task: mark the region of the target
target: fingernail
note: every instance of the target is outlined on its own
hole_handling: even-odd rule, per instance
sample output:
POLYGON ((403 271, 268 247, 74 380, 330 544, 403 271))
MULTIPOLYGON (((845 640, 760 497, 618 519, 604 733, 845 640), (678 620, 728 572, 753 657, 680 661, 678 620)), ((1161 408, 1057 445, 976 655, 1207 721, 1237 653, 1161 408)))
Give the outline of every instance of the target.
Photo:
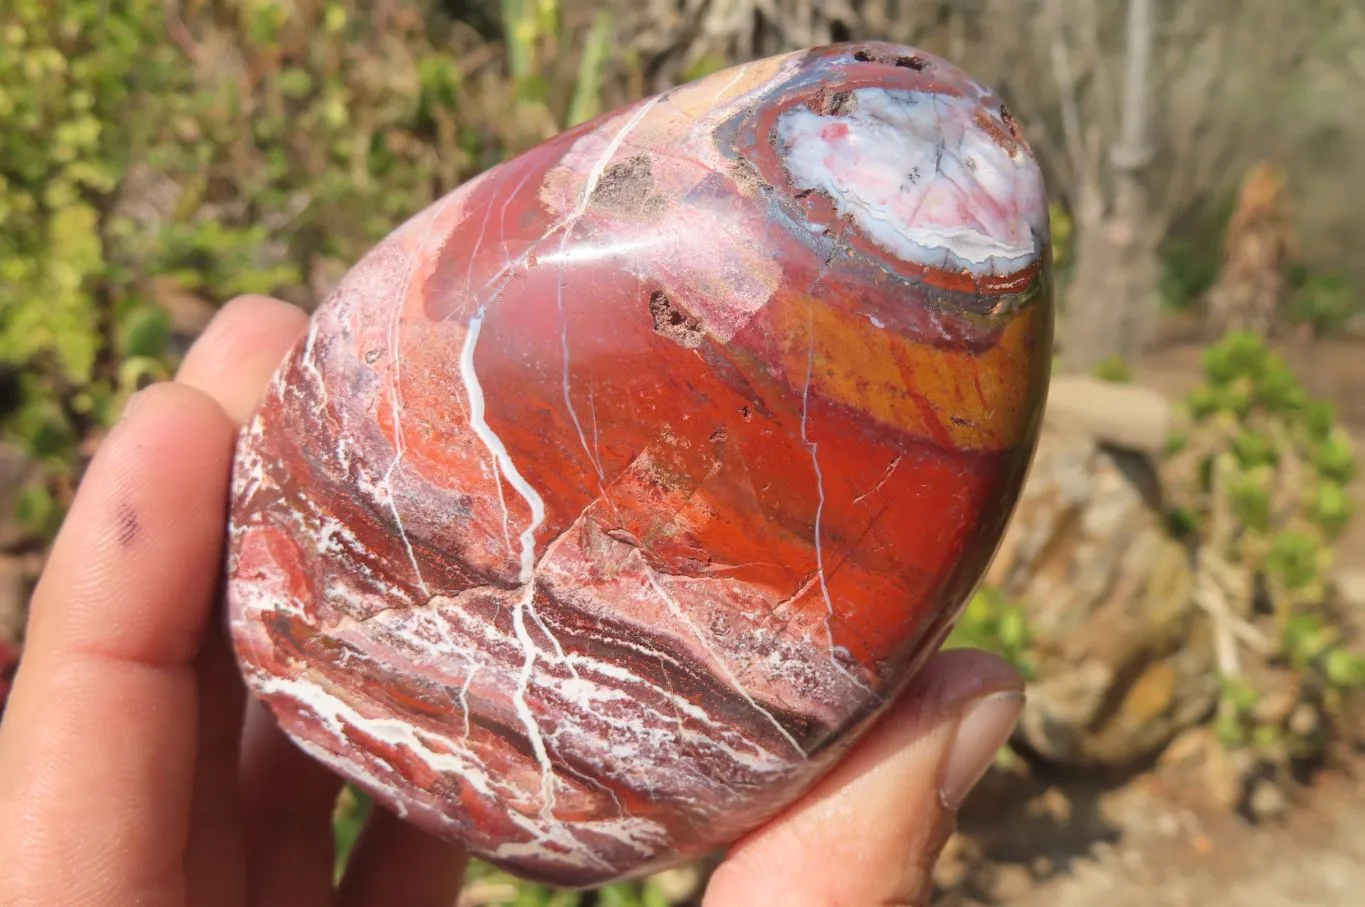
POLYGON ((941 772, 939 790, 941 801, 948 810, 956 811, 992 764, 999 750, 1009 740, 1024 706, 1025 698, 1023 692, 1012 690, 986 695, 968 705, 959 724, 941 772))

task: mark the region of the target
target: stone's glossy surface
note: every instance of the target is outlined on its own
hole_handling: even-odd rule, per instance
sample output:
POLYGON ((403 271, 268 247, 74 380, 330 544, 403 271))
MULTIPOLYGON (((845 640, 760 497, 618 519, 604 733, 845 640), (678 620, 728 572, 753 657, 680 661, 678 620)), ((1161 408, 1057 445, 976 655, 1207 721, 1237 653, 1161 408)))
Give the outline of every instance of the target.
POLYGON ((579 127, 479 177, 409 221, 357 265, 319 310, 244 434, 236 469, 228 597, 233 638, 250 685, 303 747, 407 818, 523 875, 580 886, 647 870, 724 845, 771 817, 825 773, 938 644, 995 550, 1035 444, 1050 358, 1052 321, 1046 207, 1037 165, 998 99, 945 61, 906 48, 866 43, 799 53, 736 67, 579 127))

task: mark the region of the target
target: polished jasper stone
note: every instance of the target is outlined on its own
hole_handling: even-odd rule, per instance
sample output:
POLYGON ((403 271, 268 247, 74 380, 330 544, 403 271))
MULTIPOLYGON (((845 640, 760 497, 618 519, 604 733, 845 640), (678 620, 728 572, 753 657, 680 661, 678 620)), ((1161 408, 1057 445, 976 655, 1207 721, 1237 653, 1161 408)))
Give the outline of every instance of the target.
POLYGON ((247 681, 301 746, 404 817, 522 875, 579 886, 644 871, 724 845, 772 816, 825 773, 939 643, 995 550, 1035 444, 1050 361, 1052 321, 1046 198, 1036 162, 1001 101, 948 62, 907 48, 870 43, 818 49, 742 65, 588 123, 480 176, 410 220, 364 258, 319 309, 244 433, 235 474, 228 599, 233 637, 247 681))

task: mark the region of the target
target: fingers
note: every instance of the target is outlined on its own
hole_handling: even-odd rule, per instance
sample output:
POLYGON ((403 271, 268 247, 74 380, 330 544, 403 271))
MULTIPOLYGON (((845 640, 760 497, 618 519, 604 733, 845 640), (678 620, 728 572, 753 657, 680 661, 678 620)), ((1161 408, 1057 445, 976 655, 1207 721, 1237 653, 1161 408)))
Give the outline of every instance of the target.
MULTIPOLYGON (((196 666, 199 683, 199 722, 193 806, 185 863, 190 886, 188 902, 205 907, 229 907, 245 903, 243 828, 238 788, 239 742, 243 726, 245 691, 227 641, 214 621, 196 666)), ((175 380, 197 388, 214 398, 237 427, 248 419, 272 375, 306 325, 307 315, 295 307, 266 297, 242 297, 223 306, 187 354, 175 380)))
POLYGON ((197 387, 212 395, 239 426, 250 418, 272 376, 307 325, 307 316, 302 310, 281 301, 261 296, 245 296, 234 299, 223 306, 187 354, 176 377, 176 381, 197 387))
POLYGON ((262 907, 311 907, 331 903, 334 882, 333 809, 342 785, 341 779, 310 758, 286 738, 267 709, 255 700, 249 702, 241 755, 241 801, 247 857, 248 903, 262 907))
MULTIPOLYGON (((220 700, 215 719, 204 722, 196 830, 192 836, 192 863, 201 867, 205 898, 219 898, 212 903, 233 903, 222 895, 228 889, 214 881, 225 847, 244 849, 248 890, 235 896, 259 905, 307 905, 327 903, 333 889, 330 815, 341 781, 289 743, 265 708, 253 700, 243 705, 244 693, 234 664, 230 676, 221 681, 222 690, 231 689, 235 698, 230 707, 220 700), (226 736, 232 740, 231 747, 218 742, 226 736)), ((222 308, 186 357, 176 381, 200 387, 214 396, 238 425, 247 422, 270 380, 306 328, 307 316, 295 307, 267 297, 249 296, 235 299, 222 308)))
POLYGON ((237 775, 240 736, 245 695, 236 663, 216 620, 208 630, 195 670, 198 681, 197 708, 199 719, 196 741, 195 776, 184 864, 188 885, 186 903, 202 907, 240 907, 248 902, 244 874, 245 854, 239 805, 237 775))
POLYGON ((940 653, 926 665, 903 696, 828 777, 785 814, 739 843, 712 877, 704 907, 736 907, 764 903, 809 907, 855 904, 871 907, 929 905, 934 862, 954 827, 956 809, 987 768, 1013 728, 1023 704, 1022 683, 1015 671, 998 657, 964 650, 940 653))
POLYGON ((7 866, 0 881, 0 903, 110 905, 180 903, 186 894, 181 862, 185 848, 195 755, 196 685, 192 667, 209 617, 220 560, 234 426, 215 402, 194 388, 162 383, 139 393, 93 459, 33 597, 27 649, 0 735, 0 850, 7 866))
POLYGON ((445 842, 402 822, 384 809, 376 807, 371 813, 352 853, 340 892, 340 907, 369 907, 378 903, 394 907, 448 907, 455 902, 463 879, 465 862, 463 849, 457 845, 445 842))

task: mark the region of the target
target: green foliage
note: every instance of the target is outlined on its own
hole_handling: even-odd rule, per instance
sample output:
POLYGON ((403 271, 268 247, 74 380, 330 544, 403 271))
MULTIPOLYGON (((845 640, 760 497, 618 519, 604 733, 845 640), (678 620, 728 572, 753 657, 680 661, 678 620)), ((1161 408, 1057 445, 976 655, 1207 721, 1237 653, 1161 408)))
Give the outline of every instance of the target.
POLYGON ((1176 311, 1186 311, 1194 308, 1215 283, 1224 264, 1224 239, 1236 205, 1236 193, 1227 192, 1183 218, 1181 223, 1163 242, 1160 249, 1162 271, 1160 279, 1160 293, 1165 308, 1176 311))
POLYGON ((991 588, 981 588, 971 599, 945 644, 945 648, 974 648, 994 653, 1011 662, 1026 679, 1032 677, 1035 667, 1034 657, 1030 649, 1032 638, 1026 619, 1026 611, 1023 605, 1010 600, 998 590, 991 588))
POLYGON ((1213 727, 1220 741, 1228 748, 1239 748, 1249 745, 1255 728, 1254 707, 1260 696, 1259 691, 1242 676, 1220 676, 1220 691, 1219 708, 1214 718, 1213 727))
POLYGON ((587 30, 581 33, 567 27, 564 6, 557 0, 499 0, 511 78, 520 115, 526 115, 528 105, 537 108, 532 115, 536 117, 549 116, 557 129, 572 126, 595 117, 599 113, 604 68, 610 54, 614 30, 612 18, 607 9, 599 9, 587 30), (575 67, 571 48, 575 45, 582 45, 575 67))
POLYGON ((1074 222, 1069 211, 1062 205, 1054 201, 1049 203, 1049 216, 1054 270, 1059 276, 1066 274, 1074 265, 1074 222))
POLYGON ((333 832, 335 856, 334 874, 339 880, 366 820, 373 809, 373 803, 369 796, 351 785, 346 785, 338 798, 333 817, 333 832))
MULTIPOLYGON (((1215 283, 1224 265, 1224 242, 1231 217, 1235 210, 1235 194, 1221 198, 1204 213, 1187 219, 1161 245, 1162 272, 1160 286, 1163 303, 1169 310, 1182 311, 1194 309, 1215 283)), ((1338 332, 1353 319, 1365 313, 1365 295, 1350 277, 1340 273, 1313 271, 1306 263, 1291 263, 1286 269, 1287 291, 1281 311, 1287 323, 1311 327, 1316 335, 1323 336, 1338 332)))
POLYGON ((1095 369, 1095 377, 1111 383, 1129 383, 1133 380, 1131 370, 1126 360, 1119 356, 1111 356, 1100 363, 1095 369))
MULTIPOLYGON (((1347 434, 1337 423, 1332 405, 1310 398, 1281 356, 1269 350, 1263 340, 1251 333, 1232 333, 1205 351, 1203 361, 1205 384, 1193 390, 1184 401, 1184 410, 1198 432, 1219 434, 1227 442, 1214 448, 1229 453, 1231 460, 1224 488, 1240 521, 1257 534, 1270 532, 1272 493, 1297 492, 1293 515, 1306 521, 1320 536, 1318 544, 1335 538, 1350 520, 1351 506, 1345 487, 1357 471, 1355 452, 1347 434), (1287 472, 1292 473, 1300 487, 1285 489, 1278 481, 1287 472)), ((1213 449, 1200 466, 1206 494, 1213 477, 1213 449)), ((1283 546, 1290 543, 1279 541, 1276 564, 1286 564, 1283 546)), ((1172 445, 1171 454, 1189 444, 1188 434, 1182 432, 1179 445, 1172 445)))
POLYGON ((1291 289, 1285 307, 1285 317, 1290 323, 1310 326, 1317 335, 1326 335, 1340 331, 1354 318, 1365 312, 1365 295, 1347 276, 1330 273, 1317 275, 1301 265, 1290 268, 1289 279, 1291 289))
POLYGON ((32 484, 22 488, 17 504, 17 516, 22 526, 32 535, 39 537, 49 537, 55 533, 60 519, 60 514, 52 493, 46 485, 32 484))
POLYGON ((1197 302, 1215 283, 1221 267, 1218 247, 1205 243, 1198 243, 1188 240, 1176 239, 1167 242, 1162 259, 1162 272, 1160 287, 1163 303, 1172 310, 1183 311, 1193 308, 1197 302))
POLYGON ((577 76, 564 125, 572 126, 589 120, 599 115, 603 69, 607 57, 612 36, 612 19, 606 11, 602 9, 596 16, 581 57, 577 76))
POLYGON ((1173 502, 1171 523, 1206 549, 1202 557, 1225 565, 1209 577, 1237 575, 1235 584, 1214 579, 1234 618, 1263 641, 1250 671, 1225 677, 1214 729, 1228 746, 1248 749, 1258 761, 1273 763, 1314 756, 1323 750, 1331 722, 1347 696, 1365 689, 1365 656, 1327 600, 1326 581, 1334 556, 1333 542, 1352 515, 1346 484, 1356 473, 1355 453, 1330 404, 1310 398, 1284 361, 1254 335, 1232 333, 1205 352, 1203 366, 1205 382, 1183 402, 1187 422, 1178 444, 1171 445, 1167 472, 1173 502))
POLYGON ((1330 551, 1323 546, 1320 538, 1306 531, 1285 530, 1276 533, 1273 537, 1263 563, 1263 569, 1266 576, 1282 584, 1286 589, 1295 590, 1303 589, 1320 578, 1325 559, 1330 562, 1330 551))
MULTIPOLYGON (((119 373, 104 366, 115 333, 123 332, 135 355, 156 357, 161 353, 156 332, 130 323, 113 303, 129 292, 130 279, 125 246, 108 221, 123 179, 145 135, 142 119, 127 116, 146 94, 168 91, 176 84, 174 55, 155 40, 163 7, 153 0, 67 3, 58 9, 40 0, 15 0, 0 9, 0 362, 19 371, 17 406, 0 416, 0 430, 49 467, 55 476, 66 476, 86 427, 110 421, 117 398, 134 387, 121 385, 119 373)), ((40 533, 53 529, 61 507, 51 489, 33 487, 20 502, 22 519, 40 533)))

